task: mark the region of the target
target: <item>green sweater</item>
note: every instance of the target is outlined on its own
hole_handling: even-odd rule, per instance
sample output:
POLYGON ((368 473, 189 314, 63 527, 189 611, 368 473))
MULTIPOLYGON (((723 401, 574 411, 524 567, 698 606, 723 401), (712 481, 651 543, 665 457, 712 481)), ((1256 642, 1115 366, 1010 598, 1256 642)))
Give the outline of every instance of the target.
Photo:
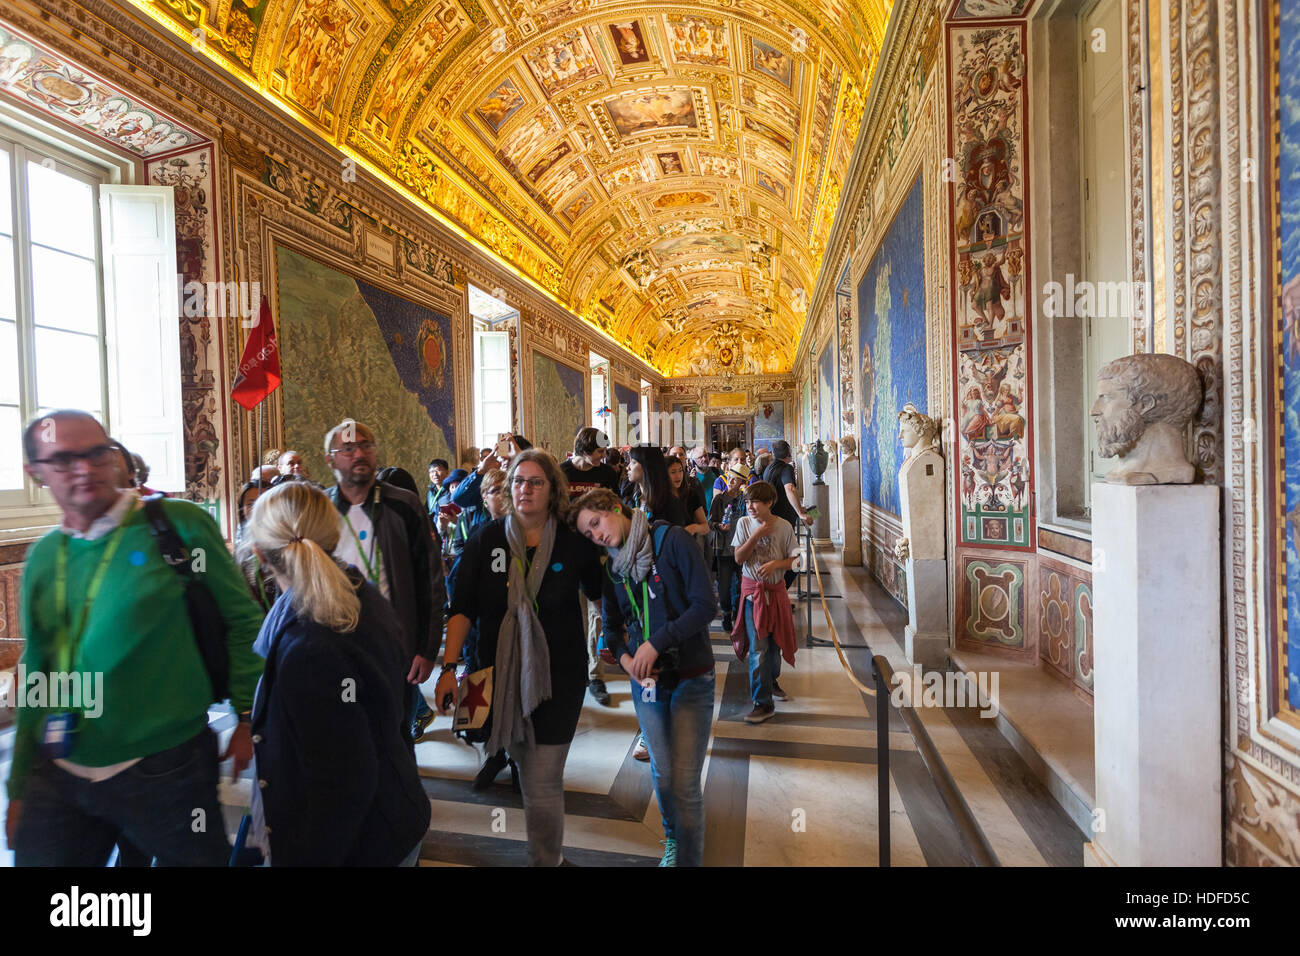
MULTIPOLYGON (((71 667, 75 672, 102 674, 100 713, 96 718, 82 717, 68 760, 96 768, 147 756, 181 744, 205 728, 212 690, 190 627, 181 578, 163 559, 138 505, 125 516, 118 545, 107 568, 71 667)), ((250 709, 264 662, 251 650, 263 619, 213 519, 197 505, 176 498, 163 501, 166 515, 194 557, 192 568, 200 571, 198 548, 206 565, 198 576, 221 606, 229 638, 231 702, 239 710, 250 709)), ((57 671, 56 556, 62 541, 67 540, 67 604, 71 621, 79 621, 91 579, 113 535, 87 540, 72 538, 55 529, 30 548, 22 578, 21 607, 25 651, 22 662, 29 689, 33 672, 57 671)), ((52 709, 18 707, 16 737, 8 791, 11 800, 21 798, 40 740, 45 717, 52 709)))

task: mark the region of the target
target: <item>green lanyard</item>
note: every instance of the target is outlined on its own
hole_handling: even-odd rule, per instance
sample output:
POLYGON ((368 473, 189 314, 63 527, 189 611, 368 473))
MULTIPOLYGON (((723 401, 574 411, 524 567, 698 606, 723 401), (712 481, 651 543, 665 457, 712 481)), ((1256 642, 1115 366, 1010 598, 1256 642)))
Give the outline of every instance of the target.
POLYGON ((644 607, 643 616, 638 614, 638 608, 633 594, 628 585, 626 578, 615 578, 607 561, 606 569, 611 579, 621 584, 628 598, 633 614, 641 630, 642 641, 648 641, 649 605, 649 590, 647 581, 642 581, 643 603, 644 607))
POLYGON ((59 633, 57 650, 59 669, 64 674, 69 672, 88 622, 90 608, 96 598, 107 569, 121 540, 123 526, 119 525, 112 533, 107 545, 91 578, 75 631, 72 627, 67 597, 68 536, 62 536, 56 555, 56 573, 55 586, 59 633))
MULTIPOLYGON (((527 582, 528 576, 531 572, 531 560, 525 558, 525 562, 521 562, 519 558, 515 556, 514 560, 521 573, 526 593, 527 593, 527 582)), ((540 613, 536 595, 529 594, 536 613, 540 613)))
POLYGON ((260 563, 255 570, 255 578, 257 593, 257 599, 265 611, 269 612, 270 608, 266 598, 266 593, 264 580, 260 563))
POLYGON ((367 555, 360 539, 352 525, 346 511, 343 516, 349 530, 352 534, 359 553, 365 565, 367 576, 372 583, 379 587, 382 572, 383 558, 382 551, 377 550, 377 536, 375 530, 375 523, 372 518, 371 538, 371 555, 367 555))

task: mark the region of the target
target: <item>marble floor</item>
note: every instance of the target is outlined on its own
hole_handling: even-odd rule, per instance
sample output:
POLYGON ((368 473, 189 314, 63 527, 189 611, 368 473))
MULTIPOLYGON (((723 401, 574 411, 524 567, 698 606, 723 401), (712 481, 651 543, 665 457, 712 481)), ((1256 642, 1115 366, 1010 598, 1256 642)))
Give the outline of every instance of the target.
MULTIPOLYGON (((750 709, 747 672, 715 621, 713 636, 717 673, 714 723, 704 770, 707 827, 705 863, 714 866, 876 866, 878 861, 878 801, 875 698, 860 693, 847 678, 832 646, 820 603, 815 601, 810 643, 803 604, 795 604, 800 647, 794 668, 784 667, 780 681, 793 700, 777 704, 777 717, 753 727, 741 719, 750 709)), ((663 833, 648 765, 632 758, 636 723, 626 676, 606 676, 613 701, 605 708, 588 697, 566 767, 565 858, 578 865, 655 866, 661 855, 663 833)), ((995 854, 1005 866, 1082 866, 1084 837, 995 725, 972 708, 919 707, 916 712, 995 854)), ((449 718, 439 717, 416 746, 420 772, 433 809, 432 824, 421 854, 422 866, 526 865, 523 807, 505 772, 482 794, 469 788, 481 762, 478 752, 451 736, 449 718)), ((903 721, 893 712, 890 723, 889 831, 893 866, 973 865, 972 857, 903 721)), ((870 686, 870 655, 883 654, 899 672, 908 668, 901 645, 905 614, 861 568, 841 568, 832 550, 820 552, 828 608, 856 676, 870 686)), ((237 823, 251 780, 221 786, 232 827, 237 823)), ((0 729, 0 780, 7 776, 12 731, 0 729)), ((12 855, 0 847, 0 866, 11 865, 12 855)))
MULTIPOLYGON (((875 699, 859 692, 845 675, 832 646, 820 602, 815 603, 810 647, 803 605, 795 605, 800 646, 794 668, 784 667, 780 682, 793 700, 777 704, 777 717, 758 726, 747 725, 741 717, 751 709, 747 672, 715 621, 713 636, 717 673, 714 724, 705 766, 706 866, 803 866, 878 865, 878 822, 875 699)), ((636 723, 626 676, 606 676, 613 706, 604 708, 588 697, 566 769, 566 858, 580 865, 657 865, 663 834, 648 765, 632 759, 636 723)), ((1084 837, 992 722, 973 709, 931 708, 916 711, 999 860, 1006 865, 1082 866, 1084 837)), ((421 865, 521 865, 527 862, 522 806, 505 772, 487 792, 475 793, 468 787, 481 762, 476 752, 451 736, 447 718, 439 718, 416 747, 421 773, 434 808, 432 828, 423 848, 421 865)), ((890 725, 890 840, 892 865, 972 865, 972 858, 902 720, 894 712, 890 725)), ((861 568, 842 569, 830 549, 821 555, 829 610, 854 673, 869 686, 871 654, 884 654, 898 671, 907 667, 901 645, 905 614, 861 568)))

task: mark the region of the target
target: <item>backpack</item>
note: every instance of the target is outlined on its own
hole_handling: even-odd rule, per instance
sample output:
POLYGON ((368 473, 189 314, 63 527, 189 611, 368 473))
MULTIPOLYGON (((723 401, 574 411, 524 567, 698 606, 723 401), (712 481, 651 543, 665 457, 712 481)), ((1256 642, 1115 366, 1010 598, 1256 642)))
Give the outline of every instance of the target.
POLYGON ((226 625, 218 602, 192 571, 190 552, 166 516, 163 506, 164 495, 156 494, 143 498, 145 519, 165 561, 181 579, 189 620, 197 648, 212 687, 215 703, 230 697, 229 681, 230 667, 226 625))

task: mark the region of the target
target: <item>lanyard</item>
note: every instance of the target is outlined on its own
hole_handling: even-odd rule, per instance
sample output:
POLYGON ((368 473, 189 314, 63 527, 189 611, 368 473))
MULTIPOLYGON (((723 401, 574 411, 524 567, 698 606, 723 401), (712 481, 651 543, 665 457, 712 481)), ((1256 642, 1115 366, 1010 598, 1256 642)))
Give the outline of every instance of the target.
POLYGON ((628 598, 632 611, 632 615, 640 628, 642 641, 648 641, 649 607, 649 591, 647 580, 641 583, 644 609, 642 613, 638 613, 639 610, 633 594, 628 585, 627 579, 622 577, 615 578, 607 561, 606 569, 611 579, 621 584, 628 598))
POLYGON ((532 601, 536 613, 540 614, 536 595, 528 592, 528 576, 530 575, 532 562, 526 556, 523 562, 517 556, 513 559, 520 571, 525 591, 532 601))
POLYGON ((65 673, 69 671, 88 621, 90 608, 96 598, 106 572, 121 539, 123 526, 119 525, 112 533, 90 581, 75 630, 72 626, 67 598, 67 568, 68 536, 62 536, 56 555, 56 574, 55 585, 59 632, 57 653, 60 672, 65 673))
POLYGON ((371 554, 367 556, 361 541, 353 527, 346 512, 342 514, 349 530, 352 534, 357 545, 358 551, 365 565, 368 578, 374 585, 379 586, 382 572, 383 558, 382 552, 377 550, 377 536, 375 530, 375 522, 372 518, 371 536, 371 554))
POLYGON ((260 562, 255 571, 255 578, 257 593, 257 599, 265 611, 269 612, 271 605, 267 602, 265 585, 260 562))

